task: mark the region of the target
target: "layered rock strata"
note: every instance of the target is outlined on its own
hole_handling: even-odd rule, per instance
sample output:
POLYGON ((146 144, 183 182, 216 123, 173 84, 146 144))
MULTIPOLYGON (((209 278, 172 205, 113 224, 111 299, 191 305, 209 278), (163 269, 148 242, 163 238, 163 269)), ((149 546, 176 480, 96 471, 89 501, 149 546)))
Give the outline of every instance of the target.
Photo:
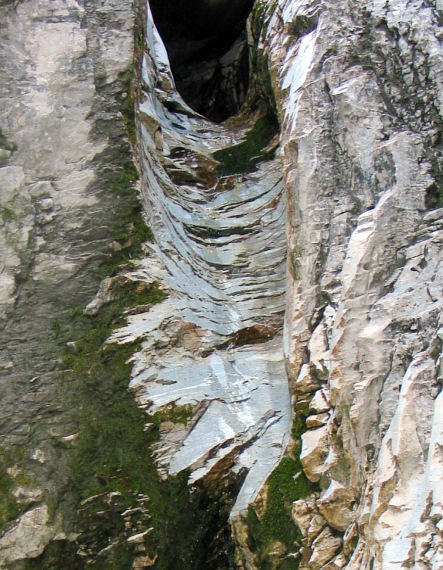
POLYGON ((159 280, 168 291, 168 299, 148 312, 130 317, 127 326, 114 334, 113 339, 121 343, 143 339, 142 350, 136 354, 131 384, 140 405, 152 413, 167 406, 193 406, 194 413, 187 428, 174 429, 165 433, 158 451, 158 462, 170 475, 191 468, 190 484, 214 471, 231 467, 245 479, 233 510, 233 515, 244 512, 281 458, 287 442, 291 418, 289 391, 283 362, 282 337, 286 268, 285 207, 280 156, 262 163, 250 174, 218 175, 213 152, 240 141, 242 133, 237 129, 214 125, 192 111, 176 92, 166 52, 148 10, 147 49, 143 63, 143 95, 139 109, 142 171, 142 195, 157 244, 136 274, 138 279, 159 280))

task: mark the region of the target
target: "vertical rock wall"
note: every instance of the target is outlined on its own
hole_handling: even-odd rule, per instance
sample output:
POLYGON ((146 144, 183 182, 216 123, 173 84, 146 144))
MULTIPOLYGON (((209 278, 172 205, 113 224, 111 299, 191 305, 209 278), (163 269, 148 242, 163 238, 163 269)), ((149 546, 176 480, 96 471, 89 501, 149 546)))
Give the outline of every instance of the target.
POLYGON ((120 107, 125 96, 133 63, 135 6, 131 0, 97 2, 68 0, 0 2, 0 215, 0 366, 1 524, 8 529, 0 539, 0 564, 2 568, 39 555, 54 536, 62 539, 61 520, 55 520, 47 507, 50 499, 56 505, 58 492, 67 482, 62 469, 64 453, 73 430, 67 411, 71 406, 60 387, 58 332, 69 325, 72 310, 92 296, 99 284, 98 267, 111 256, 115 230, 121 219, 121 211, 132 207, 128 198, 118 195, 114 182, 132 159, 120 107))
POLYGON ((261 41, 270 59, 281 112, 284 174, 288 203, 289 254, 293 269, 288 280, 285 343, 288 372, 298 404, 310 404, 300 458, 309 480, 320 484, 321 493, 294 503, 293 516, 303 533, 302 568, 442 568, 441 402, 442 294, 442 210, 441 164, 442 84, 441 7, 432 2, 339 2, 281 1, 267 8, 269 19, 261 41))
MULTIPOLYGON (((155 455, 162 475, 191 470, 190 484, 240 488, 232 515, 237 522, 254 500, 259 516, 272 499, 271 486, 262 486, 283 455, 289 438, 291 415, 288 377, 297 418, 307 429, 301 436, 300 461, 312 487, 285 504, 302 533, 301 543, 283 546, 274 540, 265 562, 273 568, 348 569, 442 568, 442 554, 442 300, 442 88, 441 5, 439 1, 257 0, 254 9, 254 33, 260 32, 259 46, 251 46, 256 67, 250 83, 268 91, 266 69, 270 69, 281 129, 279 151, 276 138, 266 135, 236 169, 223 171, 259 122, 253 113, 245 124, 214 125, 192 111, 176 92, 165 50, 149 14, 138 121, 143 202, 156 238, 150 252, 125 279, 159 285, 169 297, 148 311, 137 310, 110 340, 122 345, 142 340, 134 361, 131 388, 141 408, 164 414, 155 455)), ((124 177, 130 151, 121 113, 134 51, 134 6, 132 2, 29 1, 0 3, 0 233, 1 391, 0 414, 2 499, 0 517, 6 531, 0 538, 0 564, 6 568, 25 568, 26 559, 38 558, 50 541, 76 537, 47 504, 66 484, 66 475, 58 467, 75 434, 58 381, 58 335, 76 307, 91 298, 99 282, 97 268, 125 244, 115 238, 115 228, 131 201, 113 192, 124 177)), ((260 568, 257 535, 237 525, 243 567, 260 568)), ((105 286, 88 310, 93 313, 107 295, 105 286)), ((157 558, 143 555, 138 562, 153 567, 157 558)))

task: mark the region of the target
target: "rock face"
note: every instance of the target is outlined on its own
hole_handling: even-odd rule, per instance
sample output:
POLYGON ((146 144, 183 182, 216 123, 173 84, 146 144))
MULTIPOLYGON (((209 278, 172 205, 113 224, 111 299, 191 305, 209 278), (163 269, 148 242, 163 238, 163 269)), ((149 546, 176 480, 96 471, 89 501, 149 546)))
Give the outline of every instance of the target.
MULTIPOLYGON (((321 428, 313 420, 303 437, 302 460, 306 475, 323 489, 310 507, 313 525, 318 508, 326 527, 343 536, 342 555, 331 548, 327 568, 442 568, 441 522, 443 514, 441 475, 441 382, 442 238, 441 147, 442 87, 441 6, 432 2, 297 2, 279 1, 262 37, 271 65, 281 111, 283 160, 288 206, 289 255, 296 266, 288 281, 285 329, 285 349, 290 379, 300 400, 312 393, 310 414, 329 413, 329 419, 321 428)), ((324 543, 310 536, 307 522, 303 530, 302 567, 315 568, 324 543)))
POLYGON ((118 195, 109 201, 109 190, 127 162, 132 160, 119 105, 127 90, 127 76, 133 64, 135 10, 131 1, 81 2, 66 0, 50 2, 32 0, 24 2, 0 2, 0 263, 0 379, 1 495, 0 520, 2 526, 21 511, 27 512, 0 540, 0 567, 5 568, 17 561, 38 556, 53 537, 61 538, 59 525, 53 521, 45 502, 49 494, 55 498, 63 483, 62 460, 65 437, 72 435, 72 426, 66 414, 67 404, 58 387, 60 376, 56 370, 59 353, 56 334, 69 320, 71 310, 93 296, 99 282, 97 267, 110 256, 116 222, 120 219, 119 207, 131 209, 131 201, 118 195), (15 500, 9 488, 14 482, 18 511, 11 507, 15 500))
MULTIPOLYGON (((442 284, 441 247, 441 151, 440 147, 442 54, 439 33, 440 7, 402 2, 373 3, 297 2, 286 0, 270 6, 262 2, 262 29, 259 47, 269 60, 282 125, 281 144, 288 213, 289 268, 286 289, 287 301, 283 342, 289 378, 297 402, 312 398, 300 457, 307 477, 322 489, 310 500, 301 553, 303 568, 392 568, 413 565, 438 569, 442 565, 439 523, 441 519, 440 450, 441 330, 442 284)), ((156 251, 168 269, 162 278, 192 307, 187 282, 191 278, 183 257, 190 260, 190 235, 200 194, 187 189, 187 207, 168 190, 174 202, 166 217, 175 216, 169 228, 154 180, 148 185, 164 244, 174 232, 173 245, 156 251)), ((160 373, 150 364, 136 368, 133 383, 140 400, 156 404, 172 400, 188 404, 198 392, 201 400, 221 392, 192 381, 186 363, 182 369, 186 380, 169 371, 170 361, 160 373), (156 377, 165 388, 152 388, 156 377)), ((193 430, 178 451, 171 442, 163 450, 170 470, 191 466, 197 475, 205 474, 208 442, 196 429, 198 441, 192 442, 193 430)), ((140 109, 154 119, 155 133, 162 132, 166 171, 171 157, 171 129, 153 110, 153 101, 140 109)), ((200 299, 191 316, 181 307, 182 319, 226 335, 234 330, 207 323, 200 299)), ((199 367, 204 385, 212 386, 209 363, 199 367)), ((205 213, 197 214, 202 225, 218 216, 205 204, 205 213)), ((214 446, 230 436, 212 428, 214 446)), ((198 274, 206 283, 212 279, 206 272, 206 264, 198 263, 198 274)), ((123 334, 147 325, 135 322, 123 334)), ((180 307, 180 302, 171 297, 171 307, 180 307)), ((205 126, 207 140, 216 137, 205 126)))
MULTIPOLYGON (((123 279, 166 292, 165 301, 136 309, 108 340, 107 346, 140 343, 132 360, 131 391, 140 407, 163 418, 152 454, 163 478, 189 471, 191 489, 239 487, 231 514, 240 568, 279 568, 387 570, 410 567, 436 570, 443 567, 443 431, 442 290, 443 189, 441 132, 443 111, 442 2, 398 0, 256 0, 244 35, 240 35, 250 1, 231 2, 225 20, 208 35, 206 29, 226 4, 210 0, 191 4, 152 2, 181 82, 200 111, 207 92, 193 85, 218 69, 223 80, 212 82, 209 109, 220 93, 233 90, 231 111, 246 99, 241 117, 216 125, 190 108, 178 93, 167 53, 148 6, 145 35, 136 47, 144 53, 138 78, 136 161, 141 173, 141 200, 155 240, 123 279), (199 12, 194 31, 165 17, 167 6, 199 12), (199 72, 187 65, 209 46, 217 52, 199 72), (280 132, 271 114, 273 91, 280 132), (245 81, 247 44, 252 72, 245 81)), ((0 202, 1 434, 0 566, 17 570, 37 563, 48 545, 77 539, 74 523, 48 507, 75 476, 58 469, 79 437, 58 384, 58 334, 80 303, 91 318, 112 301, 114 277, 99 283, 98 266, 114 252, 125 248, 128 237, 115 238, 115 229, 131 202, 125 193, 109 194, 125 178, 129 149, 121 109, 133 60, 136 7, 130 0, 27 2, 0 2, 0 202)), ((127 506, 124 495, 107 487, 103 493, 84 499, 82 509, 93 509, 95 528, 116 516, 134 553, 127 568, 147 568, 163 564, 161 554, 150 549, 149 494, 139 492, 136 503, 127 506)), ((95 536, 87 536, 72 568, 84 568, 78 556, 96 557, 95 536)), ((106 563, 113 564, 114 543, 100 547, 106 563)), ((78 344, 69 337, 68 350, 79 353, 78 344)), ((198 567, 215 567, 209 555, 198 567)))
POLYGON ((289 391, 284 368, 281 331, 283 324, 286 254, 284 217, 285 207, 280 156, 263 163, 250 175, 241 171, 227 176, 218 175, 214 152, 235 142, 240 133, 212 124, 194 113, 177 94, 164 49, 148 10, 147 51, 143 63, 143 93, 139 109, 143 197, 157 243, 139 271, 139 278, 160 280, 168 288, 168 299, 148 312, 129 317, 128 326, 114 334, 113 339, 121 343, 143 339, 142 350, 136 354, 131 384, 140 405, 152 413, 168 405, 194 407, 193 419, 187 430, 167 435, 158 450, 158 461, 171 474, 191 468, 190 484, 199 480, 224 462, 237 472, 247 473, 232 514, 244 512, 281 458, 287 443, 291 417, 289 391))

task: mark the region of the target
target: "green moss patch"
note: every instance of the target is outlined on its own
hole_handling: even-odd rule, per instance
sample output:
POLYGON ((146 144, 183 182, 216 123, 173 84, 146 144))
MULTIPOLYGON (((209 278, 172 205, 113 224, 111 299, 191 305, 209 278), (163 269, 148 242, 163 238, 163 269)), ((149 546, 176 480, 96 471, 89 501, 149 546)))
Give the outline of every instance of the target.
POLYGON ((259 516, 252 506, 249 508, 246 520, 249 530, 250 549, 257 555, 260 569, 265 570, 272 570, 276 568, 283 570, 296 570, 299 566, 299 560, 291 557, 280 556, 277 561, 272 554, 275 544, 280 543, 287 554, 294 553, 299 549, 302 536, 299 529, 292 520, 291 514, 293 501, 306 497, 319 490, 318 486, 309 481, 303 471, 300 459, 301 445, 301 436, 306 429, 305 425, 306 411, 300 410, 295 418, 292 431, 292 435, 295 441, 295 446, 291 454, 283 459, 273 472, 266 483, 267 491, 264 511, 259 516))
POLYGON ((3 207, 1 211, 1 216, 3 220, 3 222, 7 222, 16 221, 17 219, 17 214, 12 209, 7 207, 3 207))
POLYGON ((14 520, 23 510, 22 506, 18 503, 13 493, 16 486, 16 480, 10 474, 9 470, 14 466, 15 462, 10 453, 3 449, 0 449, 0 526, 3 526, 10 521, 14 520))
POLYGON ((279 127, 275 114, 269 114, 258 119, 251 130, 247 133, 245 141, 236 145, 225 148, 214 153, 213 156, 219 163, 217 171, 220 176, 227 176, 237 174, 246 174, 254 171, 258 163, 273 158, 274 152, 264 150, 278 131, 279 127))
POLYGON ((17 145, 16 144, 9 141, 8 140, 0 128, 0 148, 3 149, 13 152, 17 149, 17 145))
POLYGON ((157 412, 153 414, 152 419, 154 425, 158 427, 164 422, 168 421, 172 422, 176 424, 182 424, 186 425, 192 416, 193 410, 192 406, 188 405, 182 406, 171 405, 170 408, 165 411, 157 412))
MULTIPOLYGON (((78 427, 78 435, 69 451, 64 468, 69 475, 66 494, 54 511, 67 509, 63 502, 74 505, 79 548, 86 553, 83 559, 74 556, 71 568, 82 569, 87 559, 87 567, 96 570, 122 570, 133 567, 134 549, 125 541, 129 535, 154 527, 145 542, 150 557, 158 556, 155 568, 162 570, 177 568, 207 568, 209 558, 214 551, 213 542, 223 536, 222 567, 228 567, 226 560, 233 552, 227 522, 233 495, 223 492, 214 498, 201 487, 191 495, 188 488, 188 472, 161 481, 152 454, 152 445, 160 440, 160 425, 166 421, 186 424, 193 412, 190 406, 175 406, 150 416, 138 407, 127 389, 131 367, 130 358, 139 345, 104 344, 114 328, 122 324, 122 313, 161 301, 166 296, 155 284, 148 286, 116 278, 113 293, 113 299, 94 316, 85 316, 79 308, 71 314, 70 323, 75 323, 76 335, 72 334, 72 326, 62 323, 57 325, 58 338, 63 344, 70 343, 63 356, 63 376, 61 388, 72 408, 73 421, 78 427), (122 513, 135 508, 140 511, 131 517, 129 530, 122 513), (113 548, 100 554, 112 542, 113 548)), ((42 555, 40 568, 50 568, 48 560, 57 560, 58 550, 53 550, 50 558, 42 555)))
POLYGON ((143 244, 153 241, 153 235, 144 218, 141 205, 135 187, 138 178, 138 174, 133 164, 128 162, 121 165, 117 171, 107 175, 105 179, 105 185, 111 193, 111 199, 113 194, 124 199, 124 205, 114 229, 112 237, 114 241, 114 251, 110 251, 109 255, 103 258, 97 269, 97 274, 102 280, 106 277, 115 275, 124 265, 131 264, 133 260, 141 257, 143 253, 143 244))
MULTIPOLYGON (((126 83, 127 85, 127 89, 126 96, 122 103, 122 113, 125 124, 126 130, 131 143, 134 146, 136 143, 136 134, 135 111, 136 95, 134 91, 134 83, 133 78, 131 73, 127 79, 126 83)), ((140 54, 142 50, 142 46, 138 43, 139 39, 137 36, 137 48, 140 49, 140 54)))
POLYGON ((426 192, 425 201, 427 209, 435 209, 443 207, 443 185, 438 185, 434 183, 427 188, 426 192))

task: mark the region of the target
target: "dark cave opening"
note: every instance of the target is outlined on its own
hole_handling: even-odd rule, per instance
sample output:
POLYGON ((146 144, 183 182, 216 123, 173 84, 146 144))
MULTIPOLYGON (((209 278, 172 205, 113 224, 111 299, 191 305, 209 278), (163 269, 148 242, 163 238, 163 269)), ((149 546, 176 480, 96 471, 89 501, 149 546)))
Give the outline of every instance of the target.
POLYGON ((165 44, 178 91, 189 106, 199 113, 216 122, 221 122, 238 113, 245 99, 249 82, 249 58, 246 31, 246 21, 255 0, 150 0, 150 5, 155 23, 165 44))

